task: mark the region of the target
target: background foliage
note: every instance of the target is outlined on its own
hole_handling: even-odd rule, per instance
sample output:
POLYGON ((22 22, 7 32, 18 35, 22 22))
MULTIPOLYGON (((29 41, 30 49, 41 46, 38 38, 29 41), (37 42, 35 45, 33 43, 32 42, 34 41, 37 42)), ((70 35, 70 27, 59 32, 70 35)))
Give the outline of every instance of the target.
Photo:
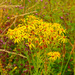
MULTIPOLYGON (((62 66, 60 65, 63 65, 62 72, 61 74, 60 72, 59 74, 58 69, 55 69, 55 72, 57 72, 52 75, 73 75, 75 74, 75 64, 74 66, 75 60, 75 51, 74 53, 75 45, 74 43, 75 39, 75 1, 73 0, 59 0, 61 1, 57 0, 0 0, 0 72, 4 75, 22 75, 24 74, 29 75, 28 70, 31 70, 29 69, 31 66, 34 71, 34 66, 32 64, 29 64, 30 60, 27 61, 25 57, 24 58, 22 57, 18 57, 22 55, 20 55, 14 54, 14 52, 18 53, 18 51, 23 54, 23 52, 21 48, 21 47, 16 50, 17 44, 14 44, 13 41, 8 39, 9 38, 5 36, 6 33, 9 28, 15 28, 19 23, 18 19, 19 20, 21 18, 25 18, 25 15, 30 14, 34 14, 34 15, 39 17, 43 19, 44 21, 53 23, 57 23, 61 24, 64 28, 65 29, 67 30, 67 34, 65 34, 67 37, 69 41, 65 44, 60 45, 56 50, 61 51, 62 56, 62 60, 59 65, 55 65, 59 62, 56 62, 53 67, 58 68, 62 66), (64 68, 66 69, 65 70, 64 74, 63 74, 64 68), (2 49, 6 49, 8 51, 6 51, 2 49), (17 66, 19 68, 16 68, 16 64, 17 66), (66 64, 67 67, 66 68, 65 67, 66 64), (7 74, 8 72, 9 70, 9 74, 7 74), (68 56, 71 55, 71 57, 68 56), (11 52, 6 52, 9 51, 11 52), (13 53, 11 53, 12 51, 13 53), (64 58, 64 62, 63 60, 64 58), (28 66, 30 65, 30 67, 28 66)), ((29 51, 27 52, 30 53, 29 48, 30 47, 26 46, 27 49, 25 49, 29 51)), ((38 74, 33 74, 36 75, 38 74)))

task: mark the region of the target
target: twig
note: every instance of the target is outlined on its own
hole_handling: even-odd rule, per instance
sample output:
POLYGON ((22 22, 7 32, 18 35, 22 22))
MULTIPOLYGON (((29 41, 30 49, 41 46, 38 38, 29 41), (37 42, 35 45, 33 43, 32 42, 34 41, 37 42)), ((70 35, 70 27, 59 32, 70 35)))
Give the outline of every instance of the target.
POLYGON ((23 11, 25 14, 25 0, 23 0, 23 7, 24 5, 23 11))
MULTIPOLYGON (((32 13, 37 12, 35 11, 32 12, 23 14, 14 16, 15 17, 9 18, 12 19, 22 16, 32 13)), ((10 27, 13 25, 15 21, 13 23, 2 32, 2 34, 10 27)), ((11 20, 7 20, 5 23, 5 24, 10 21, 11 20)))
MULTIPOLYGON (((64 75, 66 69, 70 59, 73 52, 75 48, 75 42, 74 40, 74 45, 72 46, 72 50, 71 51, 67 62, 65 67, 64 68, 62 75, 64 75)), ((75 68, 75 67, 74 66, 74 68, 75 68)))
POLYGON ((71 53, 72 54, 75 48, 75 42, 74 40, 74 45, 71 47, 73 47, 71 53))
POLYGON ((63 13, 63 17, 65 18, 63 18, 65 25, 66 29, 68 30, 68 24, 67 26, 65 15, 63 13))
POLYGON ((2 34, 10 27, 15 23, 15 19, 12 24, 5 29, 2 33, 2 34))
POLYGON ((63 58, 64 58, 66 53, 65 44, 63 44, 63 58))
POLYGON ((0 8, 12 8, 17 6, 18 7, 22 5, 1 5, 0 8))
POLYGON ((18 18, 15 18, 14 23, 11 25, 15 24, 13 25, 16 26, 15 23, 17 19, 18 18))
POLYGON ((0 5, 4 4, 6 2, 2 2, 1 4, 0 2, 0 5))
MULTIPOLYGON (((14 16, 15 17, 13 17, 9 19, 14 19, 16 17, 23 16, 29 14, 36 12, 38 11, 34 11, 32 12, 23 14, 14 16)), ((11 20, 7 20, 5 23, 5 24, 10 21, 11 20)))
MULTIPOLYGON (((73 56, 74 68, 74 75, 75 75, 75 51, 71 51, 73 52, 73 56)), ((74 50, 75 48, 75 41, 74 43, 74 50)))
POLYGON ((27 11, 30 9, 34 8, 40 1, 40 0, 31 7, 26 10, 27 11))
POLYGON ((38 11, 33 11, 33 12, 22 14, 14 17, 23 16, 29 14, 36 12, 38 11))
POLYGON ((8 51, 4 49, 0 49, 0 51, 2 51, 8 53, 15 55, 17 55, 24 58, 28 58, 27 57, 21 54, 16 54, 18 53, 8 51))
POLYGON ((0 5, 4 4, 6 2, 2 2, 0 5))
POLYGON ((68 41, 73 48, 73 45, 69 39, 68 41))

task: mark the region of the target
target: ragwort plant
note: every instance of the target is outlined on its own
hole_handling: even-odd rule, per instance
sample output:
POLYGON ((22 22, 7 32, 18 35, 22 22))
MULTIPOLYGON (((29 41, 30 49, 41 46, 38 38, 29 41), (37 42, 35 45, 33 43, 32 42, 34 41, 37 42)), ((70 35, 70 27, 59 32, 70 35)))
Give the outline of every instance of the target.
MULTIPOLYGON (((30 66, 31 65, 35 66, 34 67, 33 71, 29 65, 29 70, 30 71, 28 71, 30 75, 41 75, 39 74, 44 75, 42 74, 46 75, 49 74, 56 75, 60 73, 60 70, 58 71, 56 71, 56 67, 55 69, 54 64, 58 63, 57 64, 61 61, 60 57, 61 59, 61 55, 60 52, 54 50, 56 49, 53 48, 57 48, 60 44, 61 46, 61 43, 66 43, 67 41, 67 39, 65 35, 66 31, 60 24, 56 23, 49 23, 45 22, 41 19, 38 19, 40 18, 33 16, 35 15, 30 15, 26 16, 26 18, 18 20, 20 21, 20 24, 16 25, 18 26, 13 29, 8 29, 7 34, 5 35, 9 36, 7 37, 15 42, 13 43, 16 43, 18 48, 22 49, 23 50, 23 54, 26 56, 30 66), (24 51, 24 49, 27 47, 23 44, 24 42, 24 40, 27 46, 28 44, 31 53, 29 54, 28 55, 28 51, 24 51)), ((59 68, 60 69, 61 65, 59 68)))
MULTIPOLYGON (((66 26, 66 30, 68 28, 72 28, 66 31, 68 32, 69 30, 70 34, 67 35, 70 36, 70 39, 72 35, 73 36, 70 31, 72 31, 73 34, 74 32, 74 18, 73 20, 74 15, 73 17, 74 13, 73 11, 74 9, 74 2, 72 1, 67 1, 69 2, 65 1, 66 3, 65 5, 64 1, 59 0, 61 1, 59 1, 55 0, 57 1, 48 0, 47 2, 44 0, 39 0, 41 1, 41 5, 39 5, 40 9, 39 11, 38 5, 36 9, 37 9, 38 13, 35 14, 40 16, 40 14, 42 18, 42 15, 47 22, 47 20, 52 22, 56 22, 63 23, 61 24, 66 26), (57 13, 61 12, 60 13, 60 14, 57 13), (40 11, 41 9, 41 13, 40 11)), ((25 0, 25 4, 26 6, 24 7, 19 7, 20 9, 27 8, 28 6, 28 5, 26 5, 27 4, 27 0, 25 0)), ((51 47, 47 50, 51 49, 49 50, 57 50, 55 49, 56 47, 51 48, 51 47)), ((31 1, 29 1, 29 6, 30 6, 30 3, 32 6, 33 2, 31 1)), ((68 52, 69 49, 70 50, 68 47, 70 45, 66 44, 69 45, 65 48, 68 49, 67 51, 68 52)), ((42 46, 39 46, 40 49, 42 49, 42 46)), ((46 46, 47 45, 43 45, 48 48, 48 45, 46 46)), ((67 56, 68 53, 67 52, 66 55, 68 58, 68 54, 67 56)), ((10 19, 10 17, 7 17, 7 19, 10 19)), ((14 0, 13 1, 14 5, 15 4, 14 0)), ((1 33, 2 33, 1 29, 0 32, 1 33)), ((54 45, 54 46, 56 45, 52 44, 50 45, 54 45)), ((17 2, 17 0, 16 0, 16 4, 17 2)), ((21 1, 24 3, 22 0, 21 1)), ((38 0, 35 1, 37 2, 38 0)), ((18 6, 15 7, 17 8, 18 6)))

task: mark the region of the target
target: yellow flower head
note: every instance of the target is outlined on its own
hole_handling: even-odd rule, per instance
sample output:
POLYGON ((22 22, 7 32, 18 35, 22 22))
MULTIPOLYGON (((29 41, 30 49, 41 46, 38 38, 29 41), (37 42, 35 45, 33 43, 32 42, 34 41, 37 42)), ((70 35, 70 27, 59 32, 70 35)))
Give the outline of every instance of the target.
POLYGON ((38 41, 39 42, 38 45, 45 45, 43 44, 47 45, 52 44, 58 45, 62 42, 63 43, 67 42, 65 41, 67 40, 65 35, 63 34, 67 31, 64 29, 63 28, 60 24, 56 23, 52 23, 54 24, 45 22, 43 20, 38 18, 33 15, 29 15, 24 19, 20 19, 21 23, 22 24, 20 24, 12 30, 13 29, 9 29, 7 33, 7 35, 9 38, 14 40, 14 43, 18 43, 22 41, 27 40, 27 44, 31 47, 35 47, 37 43, 35 45, 35 41, 38 41))
POLYGON ((59 60, 60 56, 60 53, 58 52, 50 52, 46 55, 48 55, 50 60, 54 61, 58 58, 59 60))

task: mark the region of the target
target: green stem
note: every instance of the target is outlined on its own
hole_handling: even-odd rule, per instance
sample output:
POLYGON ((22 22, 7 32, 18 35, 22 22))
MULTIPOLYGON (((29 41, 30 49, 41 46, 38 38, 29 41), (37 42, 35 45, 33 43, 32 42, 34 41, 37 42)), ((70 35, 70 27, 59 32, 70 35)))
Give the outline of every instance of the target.
POLYGON ((38 59, 37 48, 35 52, 36 54, 37 59, 36 62, 37 60, 36 65, 37 65, 36 68, 36 74, 38 75, 38 67, 39 69, 38 64, 39 66, 38 61, 38 59))
MULTIPOLYGON (((70 53, 70 55, 68 59, 67 63, 63 71, 62 75, 64 75, 66 68, 71 57, 71 54, 74 53, 75 46, 75 42, 74 41, 74 45, 71 46, 73 47, 70 53)), ((74 75, 75 75, 75 65, 74 67, 74 75)), ((75 58, 74 60, 75 63, 75 58)), ((75 57, 75 55, 73 56, 75 57)))
POLYGON ((67 62, 62 74, 63 75, 64 75, 66 69, 68 64, 71 57, 71 52, 67 62))
MULTIPOLYGON (((75 64, 75 53, 75 52, 73 52, 73 60, 75 64)), ((74 66, 74 75, 75 75, 75 65, 74 66)))
POLYGON ((62 60, 61 72, 60 73, 62 74, 63 65, 64 61, 64 56, 62 60))
MULTIPOLYGON (((30 64, 31 64, 30 61, 31 61, 29 57, 28 52, 26 54, 28 62, 29 62, 29 66, 30 74, 32 75, 31 67, 30 64)), ((23 43, 21 43, 21 48, 23 48, 24 50, 25 47, 23 43)))

